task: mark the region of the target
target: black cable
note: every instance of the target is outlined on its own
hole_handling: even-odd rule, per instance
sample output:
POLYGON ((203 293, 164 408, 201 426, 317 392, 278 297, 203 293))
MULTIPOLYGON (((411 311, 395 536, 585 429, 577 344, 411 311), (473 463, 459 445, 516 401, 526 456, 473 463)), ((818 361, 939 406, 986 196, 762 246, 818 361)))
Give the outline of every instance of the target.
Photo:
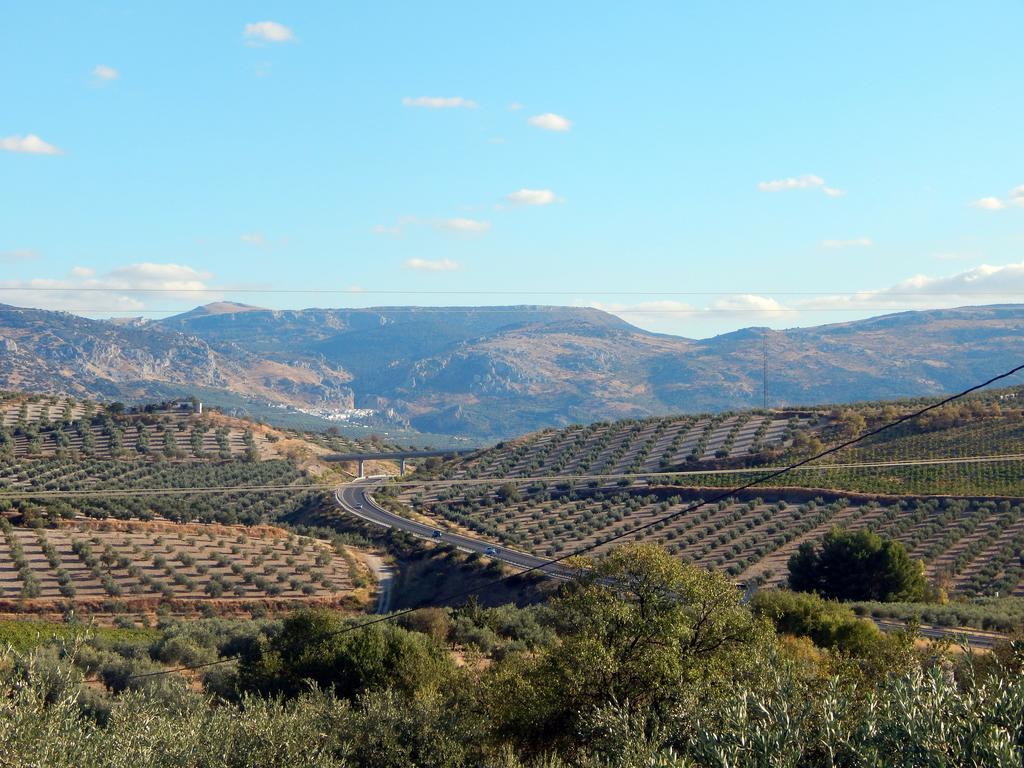
MULTIPOLYGON (((13 500, 59 498, 117 498, 143 496, 180 496, 218 494, 248 494, 337 490, 338 484, 313 483, 306 485, 259 485, 145 488, 136 487, 99 489, 70 489, 14 491, 0 491, 0 500, 13 500)), ((729 475, 745 475, 778 471, 771 467, 743 467, 732 469, 716 469, 573 475, 514 476, 428 480, 389 481, 389 486, 405 488, 455 488, 505 484, 558 483, 573 481, 604 481, 628 479, 646 479, 698 477, 729 475)), ((898 461, 858 462, 819 465, 810 469, 826 471, 853 469, 887 468, 1024 461, 1024 453, 959 457, 947 457, 932 459, 910 459, 898 461)), ((373 460, 395 460, 382 455, 373 460)), ((804 467, 794 466, 780 469, 800 469, 804 467)))
MULTIPOLYGON (((585 293, 603 296, 609 295, 632 296, 727 296, 769 294, 781 295, 880 296, 922 297, 920 292, 879 291, 871 289, 856 291, 833 291, 829 290, 809 291, 763 289, 759 291, 732 290, 728 291, 703 290, 687 291, 600 290, 583 288, 574 290, 482 289, 423 290, 419 289, 405 290, 401 289, 311 288, 299 289, 232 286, 193 288, 171 288, 124 286, 56 286, 0 285, 0 291, 67 293, 152 293, 156 294, 221 293, 338 295, 342 294, 361 295, 526 295, 564 296, 585 293)), ((1021 296, 1021 291, 1008 291, 930 292, 926 296, 1021 296)))
MULTIPOLYGON (((515 573, 500 577, 480 585, 441 597, 438 602, 447 602, 471 595, 502 583, 551 566, 594 550, 694 511, 708 505, 716 503, 738 493, 785 474, 797 468, 844 449, 943 406, 1024 370, 1024 363, 1005 372, 951 396, 847 440, 806 459, 802 460, 767 475, 692 504, 678 511, 658 518, 637 528, 617 534, 601 542, 597 542, 515 573)), ((420 608, 409 608, 354 625, 322 634, 307 644, 319 643, 337 636, 395 619, 416 612, 420 608)), ((231 662, 243 655, 238 653, 217 660, 196 665, 190 665, 129 676, 128 680, 139 679, 199 669, 231 662)), ((86 682, 103 682, 97 678, 86 678, 86 682)))

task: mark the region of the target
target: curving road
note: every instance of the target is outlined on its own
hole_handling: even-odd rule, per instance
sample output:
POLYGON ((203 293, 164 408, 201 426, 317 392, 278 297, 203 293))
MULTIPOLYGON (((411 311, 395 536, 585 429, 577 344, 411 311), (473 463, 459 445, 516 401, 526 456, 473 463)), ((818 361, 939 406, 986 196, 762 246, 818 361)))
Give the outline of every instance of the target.
POLYGON ((354 516, 382 527, 399 530, 421 539, 452 545, 465 552, 478 553, 523 569, 535 569, 559 578, 567 578, 569 571, 561 565, 542 558, 524 553, 486 541, 451 532, 414 520, 403 517, 385 509, 375 501, 371 494, 372 489, 380 483, 380 478, 370 477, 348 483, 335 490, 335 500, 341 508, 354 516), (488 554, 488 549, 494 549, 493 554, 488 554))
MULTIPOLYGON (((572 577, 572 571, 557 563, 482 540, 455 533, 448 532, 418 521, 406 518, 386 510, 373 499, 371 492, 384 478, 370 477, 353 481, 342 486, 335 491, 336 502, 344 511, 368 522, 384 527, 402 531, 421 539, 450 544, 465 552, 475 552, 523 569, 534 568, 556 578, 567 579, 572 577), (488 555, 486 551, 492 547, 495 553, 488 555)), ((996 633, 970 629, 961 629, 923 625, 919 627, 919 635, 929 639, 949 638, 956 642, 966 640, 969 645, 978 649, 989 649, 1005 637, 996 633)), ((872 619, 879 628, 887 632, 904 628, 903 622, 885 619, 872 619)))

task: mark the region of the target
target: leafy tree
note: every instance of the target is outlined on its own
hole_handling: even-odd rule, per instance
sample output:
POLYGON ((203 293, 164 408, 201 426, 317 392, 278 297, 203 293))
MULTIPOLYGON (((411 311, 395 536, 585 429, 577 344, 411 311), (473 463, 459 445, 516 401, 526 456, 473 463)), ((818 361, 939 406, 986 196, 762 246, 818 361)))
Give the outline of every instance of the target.
POLYGON ((503 502, 510 502, 517 501, 519 497, 518 489, 514 483, 506 483, 499 487, 496 492, 496 497, 503 502))
POLYGON ((264 694, 294 696, 308 689, 310 681, 345 698, 354 698, 366 691, 390 689, 409 696, 434 689, 454 674, 454 664, 438 643, 426 635, 412 632, 388 623, 375 624, 362 629, 349 629, 340 616, 327 610, 315 609, 296 612, 286 619, 279 634, 270 640, 262 642, 245 654, 239 669, 240 688, 264 694))
POLYGON ((884 539, 864 528, 854 532, 834 527, 823 539, 820 549, 811 542, 803 542, 789 561, 789 585, 794 591, 815 592, 826 598, 841 600, 913 601, 924 599, 927 589, 922 562, 911 559, 903 543, 884 539))
POLYGON ((552 602, 553 621, 563 639, 538 656, 506 660, 495 684, 495 714, 510 734, 526 742, 557 744, 570 733, 577 732, 586 714, 614 704, 639 712, 666 710, 688 683, 728 675, 741 664, 738 656, 766 638, 771 630, 740 604, 740 592, 720 574, 685 564, 654 545, 631 545, 616 549, 598 561, 580 563, 585 572, 552 602))
POLYGON ((817 646, 828 648, 834 648, 860 655, 876 652, 884 637, 874 622, 858 618, 851 609, 839 603, 826 600, 816 595, 779 590, 770 590, 757 593, 750 604, 754 613, 771 619, 779 633, 809 637, 817 646))

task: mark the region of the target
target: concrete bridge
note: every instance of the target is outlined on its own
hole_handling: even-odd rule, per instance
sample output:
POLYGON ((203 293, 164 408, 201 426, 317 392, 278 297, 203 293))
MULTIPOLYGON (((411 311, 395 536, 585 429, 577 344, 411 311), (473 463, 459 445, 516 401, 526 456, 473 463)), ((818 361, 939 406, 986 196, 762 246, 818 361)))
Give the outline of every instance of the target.
POLYGON ((422 450, 379 452, 370 452, 331 454, 323 457, 324 460, 334 462, 358 462, 358 478, 364 478, 364 462, 370 460, 398 461, 400 465, 401 476, 405 476, 407 460, 433 457, 450 458, 475 453, 478 449, 463 449, 461 450, 422 450))

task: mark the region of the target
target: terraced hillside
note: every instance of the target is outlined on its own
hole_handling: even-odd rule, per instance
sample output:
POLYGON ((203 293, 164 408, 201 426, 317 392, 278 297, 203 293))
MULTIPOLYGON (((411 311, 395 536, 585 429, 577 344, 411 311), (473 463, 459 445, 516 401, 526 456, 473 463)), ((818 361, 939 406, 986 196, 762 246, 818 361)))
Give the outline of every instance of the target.
MULTIPOLYGON (((895 427, 842 450, 782 478, 767 482, 768 486, 797 486, 862 492, 913 495, 1024 496, 1024 389, 1015 388, 991 391, 933 410, 920 419, 895 427)), ((928 401, 908 401, 869 405, 832 410, 828 424, 817 433, 799 433, 783 454, 769 457, 769 463, 780 465, 817 453, 826 446, 837 444, 855 435, 874 429, 924 404, 928 401)), ((731 473, 692 473, 679 480, 691 486, 730 487, 755 479, 764 473, 752 472, 731 473)))
MULTIPOLYGON (((687 560, 726 570, 739 579, 776 583, 784 578, 786 561, 802 541, 821 537, 834 525, 868 528, 904 541, 915 557, 924 559, 931 575, 965 594, 1023 593, 1024 539, 1024 387, 985 392, 944 407, 744 493, 738 498, 689 513, 628 538, 656 541, 687 560)), ((459 527, 540 557, 561 555, 633 530, 660 517, 680 512, 697 500, 766 476, 768 472, 889 422, 930 402, 913 400, 775 414, 754 412, 708 417, 684 417, 598 424, 541 432, 432 469, 435 474, 456 484, 405 487, 398 500, 443 525, 459 527), (668 471, 667 477, 597 480, 586 477, 668 471), (520 478, 567 478, 563 481, 510 482, 520 478), (481 482, 488 478, 509 479, 507 484, 481 482)))
POLYGON ((440 476, 455 479, 485 477, 523 477, 569 475, 592 475, 671 471, 680 467, 714 461, 745 459, 789 445, 798 432, 816 429, 826 418, 809 412, 770 412, 747 411, 737 414, 670 417, 576 425, 560 430, 545 430, 514 440, 507 441, 466 460, 453 463, 443 469, 440 476))
POLYGON ((192 613, 204 608, 226 613, 292 609, 297 603, 310 602, 338 605, 351 602, 355 579, 353 554, 317 540, 293 535, 272 526, 253 527, 80 520, 63 522, 52 528, 15 526, 0 516, 0 613, 65 613, 69 611, 110 614, 148 612, 160 607, 173 613, 192 613))
POLYGON ((218 415, 199 415, 183 404, 170 404, 145 411, 126 413, 104 409, 91 402, 81 402, 64 398, 31 398, 14 396, 0 403, 0 453, 16 457, 44 457, 73 453, 88 457, 119 458, 143 455, 171 459, 194 459, 247 457, 253 460, 278 454, 273 445, 276 440, 269 430, 254 430, 250 424, 218 415))
POLYGON ((967 594, 1024 594, 1024 500, 922 499, 852 496, 792 489, 746 493, 691 512, 682 511, 714 491, 669 487, 640 489, 552 486, 531 485, 519 499, 506 488, 495 489, 483 486, 408 492, 401 498, 418 512, 434 519, 439 526, 463 528, 516 549, 545 557, 564 555, 586 545, 599 544, 665 516, 680 513, 675 519, 625 538, 655 542, 683 558, 706 567, 724 569, 739 580, 775 584, 785 579, 786 562, 802 541, 821 538, 831 527, 866 528, 904 542, 914 557, 923 559, 931 576, 950 583, 954 590, 967 594))
POLYGON ((127 458, 141 455, 176 460, 221 459, 243 456, 250 458, 279 458, 298 442, 316 453, 320 449, 337 452, 383 451, 396 447, 375 436, 359 439, 345 437, 333 430, 326 432, 306 432, 290 429, 275 429, 243 419, 228 417, 214 410, 199 415, 190 401, 173 401, 123 409, 107 404, 55 395, 41 395, 16 392, 0 392, 0 456, 50 456, 70 452, 102 458, 127 458))
MULTIPOLYGON (((473 480, 477 479, 665 473, 678 474, 675 482, 687 486, 732 487, 764 476, 763 468, 776 468, 807 457, 935 401, 920 399, 835 407, 819 407, 803 411, 686 416, 581 425, 535 433, 442 465, 422 467, 418 476, 427 479, 473 480)), ((931 412, 913 423, 907 423, 811 464, 768 484, 876 493, 1024 496, 1024 387, 985 392, 931 412)))
POLYGON ((8 510, 26 517, 53 520, 81 515, 95 518, 144 519, 162 518, 180 522, 190 521, 255 524, 276 522, 303 508, 316 493, 303 489, 313 480, 292 462, 281 460, 159 463, 142 460, 126 461, 65 458, 0 462, 0 511, 8 510), (248 488, 270 486, 276 490, 230 492, 230 487, 248 488), (168 494, 143 493, 154 489, 168 489, 168 494), (205 493, 195 493, 194 489, 221 489, 205 493), (188 495, 172 493, 176 489, 189 491, 188 495), (41 495, 21 498, 26 491, 41 495))

